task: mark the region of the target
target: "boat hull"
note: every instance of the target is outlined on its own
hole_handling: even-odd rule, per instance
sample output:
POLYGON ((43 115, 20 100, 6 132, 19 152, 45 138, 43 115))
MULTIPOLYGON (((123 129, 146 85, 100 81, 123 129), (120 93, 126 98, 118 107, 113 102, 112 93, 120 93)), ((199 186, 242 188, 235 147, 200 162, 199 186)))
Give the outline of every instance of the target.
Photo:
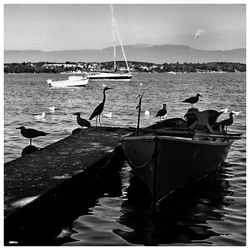
POLYGON ((85 77, 85 78, 77 76, 71 76, 67 79, 69 80, 57 81, 47 80, 48 85, 51 87, 58 87, 62 88, 67 87, 82 87, 88 84, 89 79, 85 77))
POLYGON ((217 143, 210 141, 198 141, 185 138, 177 138, 165 136, 140 136, 138 137, 124 137, 122 140, 122 145, 127 159, 134 173, 145 182, 149 189, 153 198, 153 202, 157 204, 159 202, 170 193, 179 188, 191 182, 207 175, 219 168, 226 159, 232 142, 217 143))
POLYGON ((92 73, 88 74, 88 77, 90 81, 131 81, 132 75, 130 74, 111 73, 105 73, 99 72, 101 73, 92 73))

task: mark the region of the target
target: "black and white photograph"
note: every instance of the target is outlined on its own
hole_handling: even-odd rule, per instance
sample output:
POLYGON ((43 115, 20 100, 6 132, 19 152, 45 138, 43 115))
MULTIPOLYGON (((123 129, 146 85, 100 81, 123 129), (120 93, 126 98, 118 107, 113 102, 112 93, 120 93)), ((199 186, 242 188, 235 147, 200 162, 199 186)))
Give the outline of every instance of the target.
POLYGON ((243 1, 131 1, 33 1, 19 2, 6 0, 1 4, 3 16, 3 75, 2 79, 3 147, 3 211, 2 245, 6 247, 30 246, 34 247, 121 246, 201 247, 214 246, 234 247, 247 245, 246 140, 247 128, 247 61, 246 45, 247 37, 247 3, 243 1))

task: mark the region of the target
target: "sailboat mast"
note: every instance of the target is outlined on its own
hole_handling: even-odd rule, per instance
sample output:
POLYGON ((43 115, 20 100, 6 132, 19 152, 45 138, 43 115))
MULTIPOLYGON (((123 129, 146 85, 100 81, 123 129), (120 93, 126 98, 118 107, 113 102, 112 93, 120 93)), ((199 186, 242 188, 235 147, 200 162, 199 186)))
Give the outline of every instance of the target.
POLYGON ((111 3, 111 8, 112 22, 112 26, 113 40, 114 56, 114 71, 116 71, 116 51, 115 36, 115 28, 114 15, 113 6, 111 3))

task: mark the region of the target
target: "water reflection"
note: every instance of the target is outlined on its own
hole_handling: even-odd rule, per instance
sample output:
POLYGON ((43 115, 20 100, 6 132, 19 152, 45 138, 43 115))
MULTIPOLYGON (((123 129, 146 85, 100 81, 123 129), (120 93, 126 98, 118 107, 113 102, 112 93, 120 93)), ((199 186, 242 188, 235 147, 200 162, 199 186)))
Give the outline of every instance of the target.
POLYGON ((212 236, 219 236, 218 232, 214 232, 207 221, 221 221, 224 214, 220 212, 220 208, 229 206, 231 204, 224 198, 232 193, 228 189, 229 183, 225 178, 225 170, 216 173, 202 180, 176 192, 162 202, 157 213, 153 213, 150 209, 150 196, 145 186, 134 176, 131 178, 131 182, 128 189, 127 200, 122 203, 121 210, 122 215, 118 220, 121 224, 133 229, 133 231, 129 232, 114 228, 113 232, 132 244, 147 245, 154 245, 198 243, 200 241, 205 245, 213 244, 208 240, 212 236))

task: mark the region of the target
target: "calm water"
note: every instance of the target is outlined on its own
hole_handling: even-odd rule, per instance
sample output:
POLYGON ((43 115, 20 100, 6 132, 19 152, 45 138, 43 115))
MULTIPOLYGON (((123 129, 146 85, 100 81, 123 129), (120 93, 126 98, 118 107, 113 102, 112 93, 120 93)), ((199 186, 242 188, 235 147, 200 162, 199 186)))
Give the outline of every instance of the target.
MULTIPOLYGON (((223 171, 217 174, 215 178, 196 185, 202 185, 189 195, 179 196, 185 197, 169 204, 156 216, 132 203, 128 197, 127 187, 131 186, 129 180, 129 167, 125 164, 124 169, 120 174, 123 187, 121 196, 115 197, 105 196, 99 199, 98 204, 90 209, 89 213, 79 217, 76 221, 72 222, 70 241, 64 245, 184 245, 188 244, 197 245, 244 245, 246 241, 246 142, 245 138, 246 122, 246 75, 241 73, 234 73, 230 74, 135 74, 136 79, 129 83, 106 82, 105 84, 113 89, 108 91, 104 114, 112 113, 112 118, 102 116, 102 125, 119 126, 136 126, 137 118, 137 96, 144 91, 142 109, 141 126, 150 125, 157 120, 154 116, 161 107, 163 103, 167 103, 168 117, 182 117, 190 106, 180 101, 199 92, 203 96, 197 106, 200 110, 209 109, 221 110, 226 109, 242 112, 235 117, 235 121, 229 130, 245 133, 243 139, 234 142, 223 171), (143 115, 147 109, 150 113, 149 118, 143 115)), ((66 75, 32 74, 15 74, 13 75, 5 75, 4 84, 4 152, 5 162, 19 157, 23 148, 28 145, 29 140, 22 137, 16 127, 21 126, 31 127, 51 133, 47 136, 34 139, 34 145, 41 148, 71 134, 72 130, 77 127, 76 118, 72 113, 80 111, 83 118, 88 118, 94 108, 102 99, 103 82, 94 82, 83 88, 55 89, 47 88, 46 79, 65 79, 66 75), (46 111, 46 118, 38 121, 34 116, 46 111), (57 108, 54 113, 50 113, 49 108, 53 106, 57 108)), ((228 117, 223 114, 221 119, 228 117)))

